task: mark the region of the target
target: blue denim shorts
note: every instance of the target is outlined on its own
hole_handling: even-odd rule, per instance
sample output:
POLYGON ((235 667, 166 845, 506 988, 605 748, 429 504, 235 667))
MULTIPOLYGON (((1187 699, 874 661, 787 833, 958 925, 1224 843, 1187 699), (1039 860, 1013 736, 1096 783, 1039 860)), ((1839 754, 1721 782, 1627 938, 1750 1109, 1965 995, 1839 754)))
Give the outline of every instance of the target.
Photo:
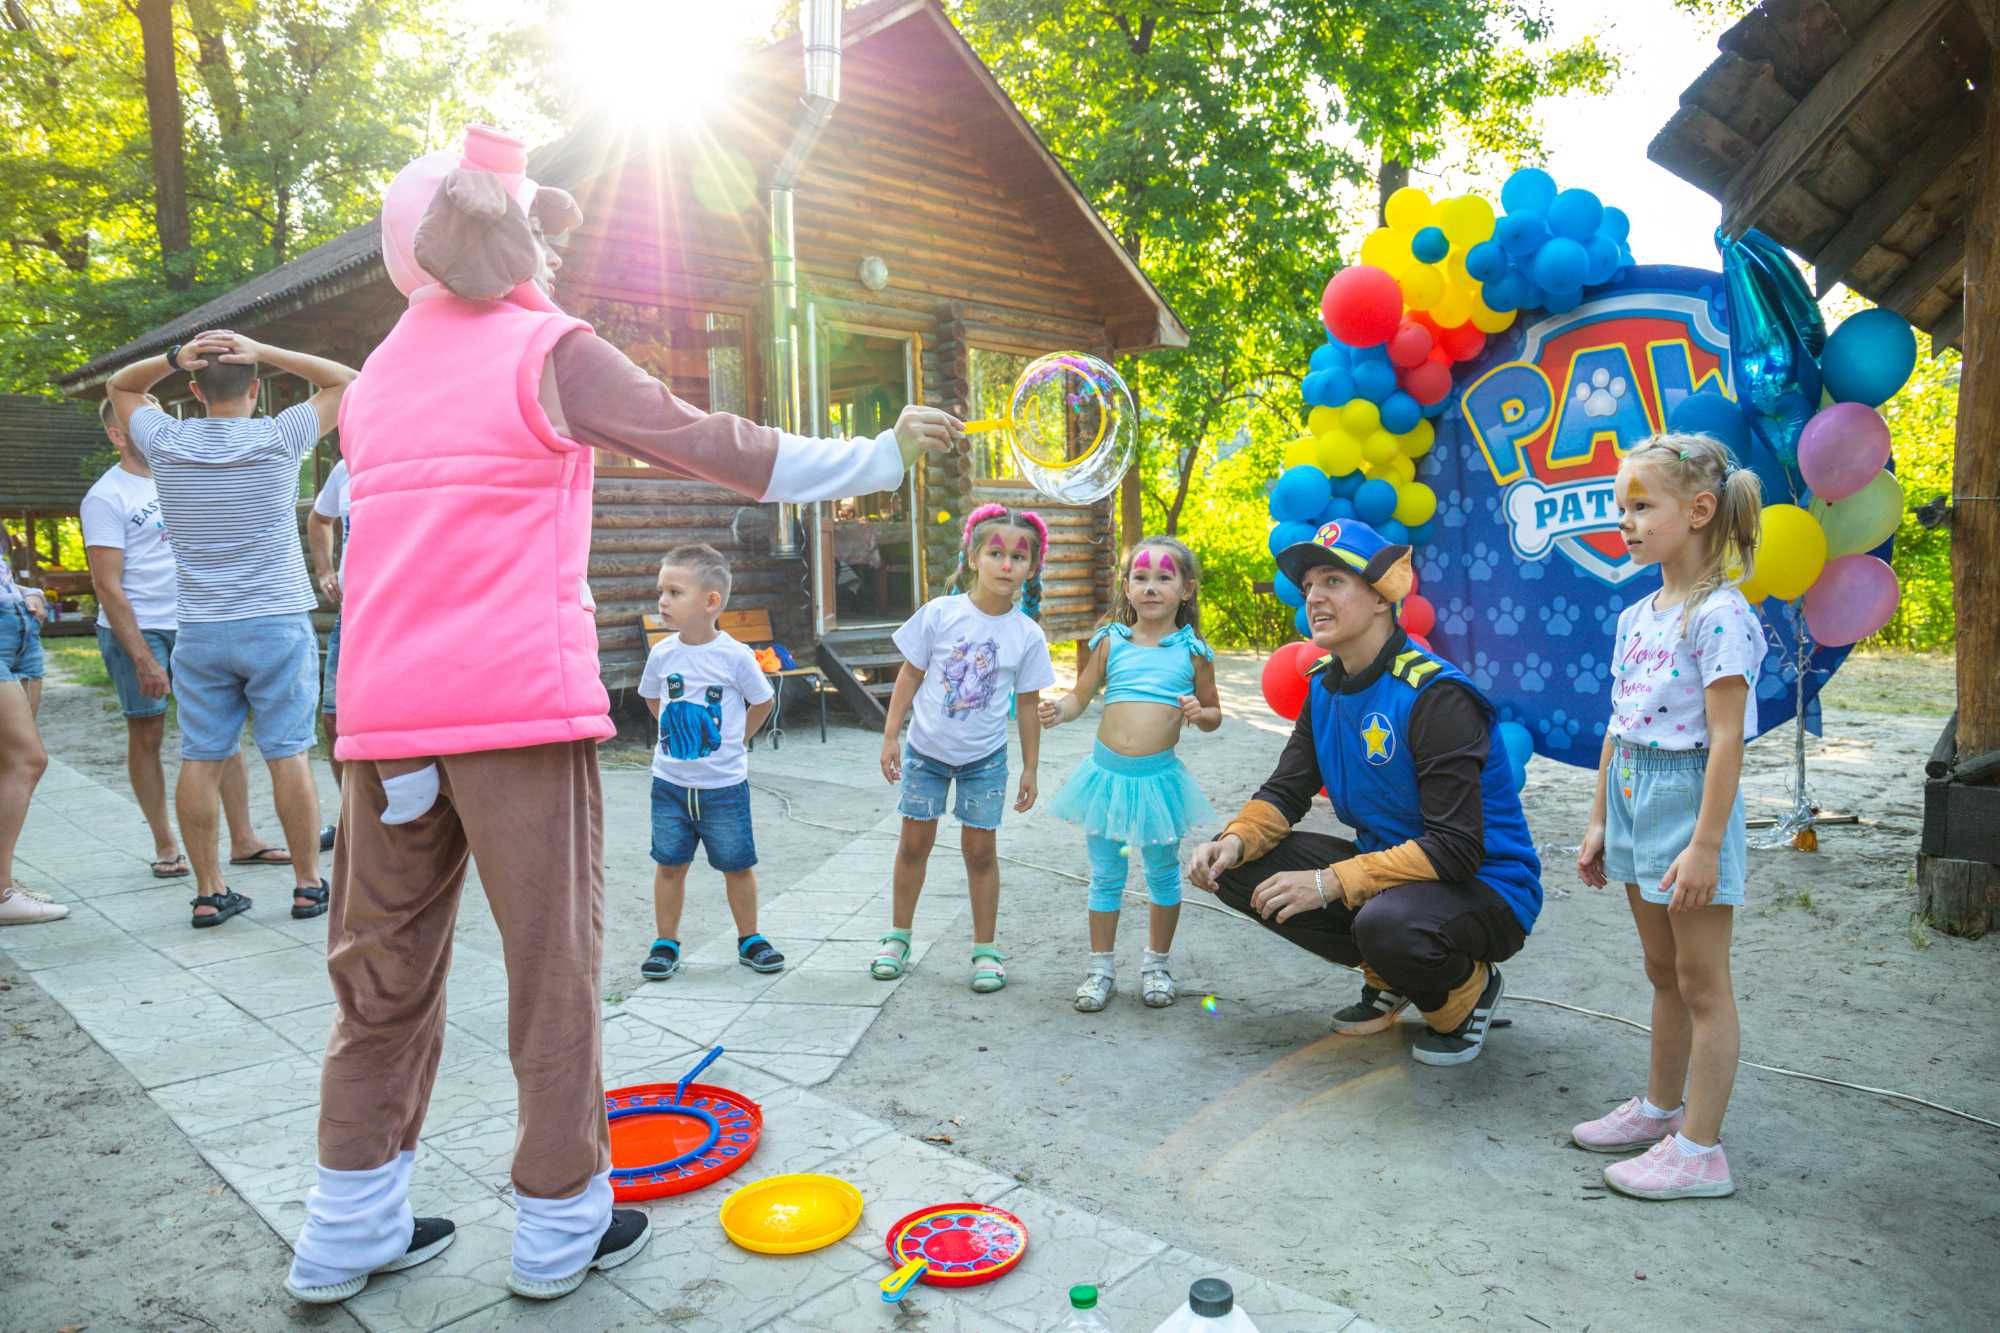
POLYGON ((28 611, 25 603, 17 601, 0 606, 0 682, 15 680, 42 680, 45 671, 39 624, 28 611))
POLYGON ((652 784, 651 808, 652 838, 651 855, 662 866, 685 866, 691 863, 698 844, 705 847, 709 864, 719 872, 730 873, 752 869, 757 863, 751 816, 750 791, 747 782, 728 787, 705 790, 683 787, 654 776, 652 784))
POLYGON ((272 761, 307 751, 315 741, 315 706, 319 686, 317 638, 306 612, 229 621, 184 623, 177 632, 172 664, 183 760, 220 761, 236 754, 247 715, 260 754, 272 761))
POLYGON ((985 757, 963 765, 951 765, 922 754, 906 743, 904 749, 902 782, 898 810, 904 818, 934 822, 942 817, 949 789, 956 783, 953 813, 965 826, 992 831, 1000 826, 1007 801, 1007 750, 1004 746, 985 757))
MULTIPOLYGON (((150 698, 141 691, 135 662, 111 629, 99 624, 96 632, 101 657, 114 686, 123 715, 130 720, 162 716, 166 710, 168 697, 150 698)), ((142 637, 158 662, 168 669, 171 681, 171 661, 177 631, 167 630, 141 630, 142 637)))
MULTIPOLYGON (((1700 812, 1708 750, 1667 750, 1613 742, 1607 785, 1607 816, 1604 863, 1608 880, 1637 885, 1644 901, 1666 905, 1672 898, 1672 888, 1662 891, 1658 885, 1676 857, 1691 844, 1700 812)), ((1739 906, 1744 903, 1747 853, 1743 806, 1740 785, 1723 835, 1714 905, 1739 906)))
POLYGON ((327 714, 336 714, 336 681, 340 647, 341 620, 338 614, 327 639, 321 676, 320 697, 320 712, 327 714))

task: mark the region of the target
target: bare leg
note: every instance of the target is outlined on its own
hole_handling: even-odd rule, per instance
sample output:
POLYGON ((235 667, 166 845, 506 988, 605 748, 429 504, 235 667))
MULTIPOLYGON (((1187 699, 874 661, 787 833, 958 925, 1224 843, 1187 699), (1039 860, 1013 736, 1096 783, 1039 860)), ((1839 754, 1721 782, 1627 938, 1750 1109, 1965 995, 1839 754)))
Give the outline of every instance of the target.
POLYGON ((147 821, 154 840, 155 861, 174 861, 179 855, 180 849, 175 829, 167 811, 165 781, 161 752, 164 733, 164 713, 150 717, 127 718, 128 744, 127 756, 128 774, 135 796, 147 821))
MULTIPOLYGON (((176 813, 183 845, 193 867, 199 896, 212 897, 225 892, 218 846, 217 812, 222 781, 228 762, 182 759, 175 790, 176 813)), ((214 909, 204 906, 195 909, 196 916, 214 915, 214 909)))
POLYGON ((892 927, 907 931, 913 927, 914 913, 925 881, 929 856, 936 840, 937 822, 904 818, 899 839, 893 873, 892 927))
POLYGON ((961 843, 967 871, 974 944, 991 944, 995 941, 1000 883, 996 845, 996 831, 964 826, 961 843))
MULTIPOLYGON (((319 854, 320 805, 307 754, 302 752, 267 762, 271 777, 275 802, 290 854, 296 886, 317 889, 320 883, 319 854)), ((302 907, 315 906, 313 899, 295 896, 294 905, 302 907)))
POLYGON ((1654 1106, 1667 1110, 1682 1106, 1693 1032, 1691 1015, 1679 989, 1676 936, 1665 905, 1648 903, 1641 898, 1636 885, 1627 884, 1627 894, 1644 953, 1646 975, 1653 988, 1651 1053, 1646 1097, 1654 1106))
POLYGON ((1677 948, 1676 958, 1680 996, 1692 1020, 1691 1063, 1684 1134, 1690 1142, 1705 1146, 1718 1142, 1740 1055, 1740 1031, 1729 966, 1734 908, 1709 906, 1669 917, 1677 948))
POLYGON ((667 866, 655 864, 654 893, 656 932, 658 938, 680 940, 680 925, 684 902, 685 884, 688 866, 667 866))
POLYGON ((725 873, 726 896, 736 927, 739 939, 757 933, 758 898, 756 877, 753 869, 725 873))
POLYGON ((1095 953, 1106 953, 1114 951, 1120 913, 1116 911, 1103 912, 1089 911, 1090 950, 1095 953))
POLYGON ((35 724, 40 682, 7 682, 0 682, 0 897, 15 884, 13 856, 33 793, 47 767, 48 757, 35 724))
POLYGON ((270 846, 258 832, 250 810, 247 775, 244 758, 240 749, 220 764, 219 790, 230 837, 230 854, 232 858, 249 857, 270 846))
POLYGON ((1169 906, 1151 902, 1149 906, 1149 946, 1155 953, 1166 953, 1170 951, 1176 933, 1181 907, 1179 903, 1169 906))

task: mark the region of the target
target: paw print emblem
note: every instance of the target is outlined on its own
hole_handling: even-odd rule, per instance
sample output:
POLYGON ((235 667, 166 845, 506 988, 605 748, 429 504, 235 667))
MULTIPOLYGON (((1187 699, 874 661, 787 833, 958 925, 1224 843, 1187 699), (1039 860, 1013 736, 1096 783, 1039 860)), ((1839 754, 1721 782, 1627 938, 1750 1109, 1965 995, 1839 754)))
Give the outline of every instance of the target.
POLYGON ((1489 690, 1495 685, 1495 674, 1494 669, 1497 664, 1484 650, 1474 652, 1468 672, 1474 683, 1483 690, 1489 690))
POLYGON ((1566 710, 1557 709, 1539 722, 1538 729, 1553 745, 1564 746, 1574 739, 1582 729, 1582 719, 1569 716, 1566 710))
POLYGON ((1546 633, 1555 636, 1567 636, 1573 631, 1580 609, 1570 604, 1565 597, 1557 596, 1541 608, 1540 614, 1546 633))
POLYGON ((1518 608, 1511 598, 1502 598, 1498 604, 1487 609, 1487 617, 1495 632, 1503 636, 1513 636, 1519 632, 1526 608, 1518 608))
POLYGON ((1538 693, 1543 690, 1553 670, 1553 663, 1544 661, 1537 653, 1529 653, 1525 659, 1515 665, 1515 673, 1521 689, 1526 692, 1538 693))
POLYGON ((1439 618, 1439 626, 1446 634, 1454 636, 1462 635, 1470 626, 1472 618, 1472 609, 1462 598, 1452 597, 1444 606, 1439 618))
POLYGON ((1483 541, 1475 544, 1467 556, 1467 565, 1469 576, 1472 581, 1488 581, 1492 579, 1497 560, 1497 555, 1483 541))
POLYGON ((1567 663, 1565 670, 1574 692, 1592 696, 1600 693, 1605 689, 1605 678, 1602 667, 1592 654, 1586 654, 1567 663))
POLYGON ((1627 392, 1627 380, 1622 376, 1613 376, 1601 366, 1590 374, 1588 383, 1576 386, 1575 397, 1587 417, 1602 418, 1616 415, 1619 403, 1627 392))

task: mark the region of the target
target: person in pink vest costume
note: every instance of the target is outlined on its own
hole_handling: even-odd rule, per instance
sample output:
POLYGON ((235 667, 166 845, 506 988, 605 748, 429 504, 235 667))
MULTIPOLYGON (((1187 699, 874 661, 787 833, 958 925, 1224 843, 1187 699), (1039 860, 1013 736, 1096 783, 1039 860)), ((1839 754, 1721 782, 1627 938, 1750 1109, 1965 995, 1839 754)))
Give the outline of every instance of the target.
POLYGON ((550 1299, 636 1254, 648 1239, 644 1213, 612 1208, 599 1030, 603 909, 602 804, 595 745, 613 734, 586 577, 591 534, 593 449, 603 448, 764 501, 802 502, 895 488, 921 450, 962 448, 960 422, 942 411, 914 406, 873 440, 807 439, 687 405, 551 299, 559 260, 549 243, 582 220, 571 196, 528 180, 522 143, 473 126, 460 152, 432 154, 407 165, 387 189, 382 216, 384 263, 410 305, 347 391, 339 431, 353 486, 338 689, 345 780, 329 917, 328 967, 339 1007, 322 1071, 317 1174, 286 1286, 298 1299, 326 1304, 359 1293, 372 1273, 408 1268, 444 1250, 455 1234, 448 1219, 412 1216, 411 1167, 440 1060, 453 926, 468 859, 475 861, 501 935, 509 983, 509 1048, 519 1093, 511 1290, 550 1299), (423 789, 385 793, 384 777, 423 789))

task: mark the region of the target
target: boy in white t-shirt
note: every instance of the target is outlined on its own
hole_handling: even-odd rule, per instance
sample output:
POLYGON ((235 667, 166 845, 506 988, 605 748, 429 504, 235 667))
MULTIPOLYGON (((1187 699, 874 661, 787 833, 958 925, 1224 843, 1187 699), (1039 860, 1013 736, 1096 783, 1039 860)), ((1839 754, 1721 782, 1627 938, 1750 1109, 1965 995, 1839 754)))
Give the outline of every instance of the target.
POLYGON ((651 649, 638 690, 660 725, 652 765, 652 847, 657 938, 640 970, 646 980, 666 980, 678 970, 681 953, 679 934, 687 873, 697 845, 705 846, 709 864, 724 875, 727 899, 737 927, 739 962, 761 973, 782 970, 785 958, 757 929, 756 857, 747 780, 747 739, 763 726, 773 708, 773 691, 750 649, 716 627, 731 592, 731 574, 720 553, 704 544, 670 550, 659 569, 659 614, 670 635, 651 649))

